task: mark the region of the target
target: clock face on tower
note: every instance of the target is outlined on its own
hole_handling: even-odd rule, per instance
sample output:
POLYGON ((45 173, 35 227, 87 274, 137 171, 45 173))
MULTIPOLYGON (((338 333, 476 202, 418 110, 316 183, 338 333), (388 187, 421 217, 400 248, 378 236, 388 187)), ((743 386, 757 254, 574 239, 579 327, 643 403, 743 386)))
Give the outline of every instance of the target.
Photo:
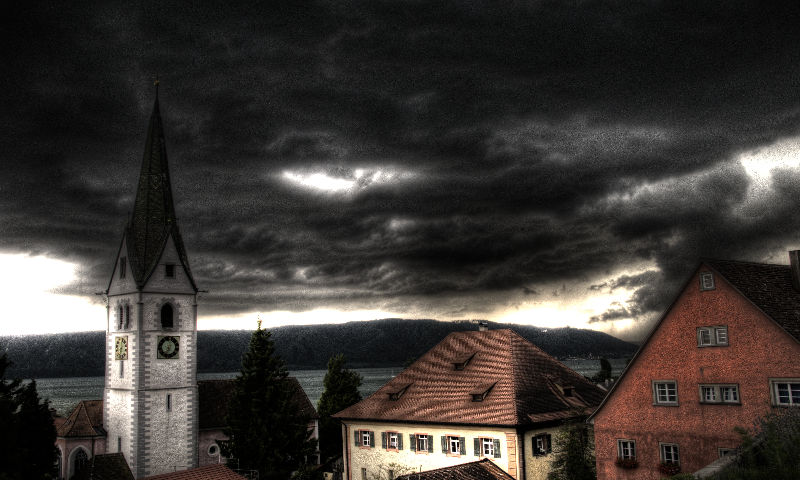
POLYGON ((175 336, 159 336, 157 346, 157 358, 166 359, 176 358, 179 350, 179 337, 175 336))
POLYGON ((122 337, 115 337, 115 360, 125 360, 128 358, 127 343, 128 339, 126 335, 122 337))

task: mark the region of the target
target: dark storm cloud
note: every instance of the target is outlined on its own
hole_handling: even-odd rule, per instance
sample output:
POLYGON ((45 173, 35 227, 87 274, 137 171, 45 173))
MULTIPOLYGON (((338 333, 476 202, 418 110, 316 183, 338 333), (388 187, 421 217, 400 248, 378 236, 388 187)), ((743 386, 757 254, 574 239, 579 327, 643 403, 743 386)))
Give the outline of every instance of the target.
POLYGON ((797 3, 698 2, 690 6, 655 2, 377 2, 279 2, 215 7, 166 2, 149 4, 13 5, 4 10, 0 127, 4 174, 0 180, 0 247, 3 251, 45 253, 79 262, 89 279, 78 282, 104 288, 133 195, 153 94, 150 82, 156 72, 161 78, 161 100, 179 219, 198 282, 212 292, 203 300, 206 313, 344 305, 396 305, 397 299, 508 291, 546 296, 543 286, 596 279, 629 265, 649 262, 659 268, 637 277, 608 278, 607 288, 628 287, 635 292, 627 309, 617 305, 592 321, 644 317, 663 308, 700 256, 764 259, 794 242, 800 218, 794 205, 800 183, 796 171, 776 172, 773 188, 759 198, 749 198, 750 181, 735 155, 797 134, 800 129, 800 34, 797 3), (287 171, 300 176, 318 173, 353 183, 349 191, 324 193, 298 187, 283 175, 287 171))

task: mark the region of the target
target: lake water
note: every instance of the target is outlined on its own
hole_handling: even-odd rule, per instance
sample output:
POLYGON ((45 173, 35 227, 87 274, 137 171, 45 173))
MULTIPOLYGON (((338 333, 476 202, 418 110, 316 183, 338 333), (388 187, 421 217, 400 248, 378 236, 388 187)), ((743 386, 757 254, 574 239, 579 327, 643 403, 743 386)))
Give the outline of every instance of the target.
MULTIPOLYGON (((80 400, 102 399, 104 386, 104 377, 81 377, 49 378, 37 379, 37 390, 41 398, 48 398, 51 404, 60 414, 66 416, 80 400)), ((374 392, 396 375, 403 370, 399 367, 392 368, 368 368, 354 369, 364 378, 360 390, 363 398, 374 392)), ((327 370, 297 370, 289 372, 291 376, 296 377, 314 406, 316 406, 323 391, 323 380, 327 370)), ((570 359, 561 361, 581 375, 591 376, 599 372, 599 360, 570 359)), ((198 373, 198 380, 223 379, 234 378, 239 372, 230 372, 226 373, 198 373)), ((619 375, 625 365, 625 359, 610 359, 613 375, 619 375)))

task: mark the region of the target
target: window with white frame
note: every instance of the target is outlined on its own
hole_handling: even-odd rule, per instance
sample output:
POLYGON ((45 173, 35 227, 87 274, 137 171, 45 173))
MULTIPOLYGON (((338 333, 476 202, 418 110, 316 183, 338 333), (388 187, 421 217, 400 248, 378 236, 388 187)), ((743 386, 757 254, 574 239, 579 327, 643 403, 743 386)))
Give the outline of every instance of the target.
POLYGON ((676 381, 668 380, 653 381, 654 404, 659 405, 678 405, 677 386, 676 381))
POLYGON ((490 438, 481 438, 481 452, 482 456, 489 457, 494 457, 495 453, 494 444, 494 440, 490 438))
POLYGON ((371 448, 374 447, 374 432, 367 430, 355 430, 354 435, 355 445, 359 447, 367 447, 371 448))
POLYGON ((618 452, 618 458, 623 459, 636 459, 635 440, 625 440, 619 439, 621 440, 617 440, 618 452))
POLYGON ((697 328, 697 341, 699 347, 726 346, 729 344, 727 326, 707 326, 697 328))
POLYGON ((661 462, 668 464, 679 464, 679 453, 677 444, 662 443, 660 444, 661 462))
POLYGON ((465 437, 460 437, 456 435, 445 435, 440 437, 441 443, 441 452, 446 454, 449 456, 461 456, 466 455, 466 446, 465 437))
POLYGON ((714 278, 712 272, 700 272, 700 290, 702 291, 711 290, 715 289, 714 278))
POLYGON ((773 403, 774 405, 783 406, 800 406, 800 379, 773 379, 770 381, 771 385, 773 403))
POLYGON ((411 434, 410 436, 411 444, 410 448, 416 452, 421 453, 426 453, 430 452, 430 448, 431 442, 430 437, 432 436, 425 434, 411 434))
POLYGON ((386 440, 385 448, 392 450, 399 450, 399 432, 386 432, 384 433, 386 440))

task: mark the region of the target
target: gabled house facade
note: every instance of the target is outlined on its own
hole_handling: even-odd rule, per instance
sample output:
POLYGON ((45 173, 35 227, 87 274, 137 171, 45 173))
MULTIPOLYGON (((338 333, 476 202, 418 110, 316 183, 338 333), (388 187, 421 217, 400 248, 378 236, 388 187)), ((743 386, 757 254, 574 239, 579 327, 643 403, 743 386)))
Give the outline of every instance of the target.
POLYGON ((594 426, 598 479, 660 479, 675 471, 693 472, 732 452, 740 443, 740 437, 733 429, 737 427, 749 428, 759 416, 800 404, 800 264, 797 252, 790 252, 791 266, 704 259, 664 314, 602 403, 589 420, 594 426))
POLYGON ((342 421, 344 480, 388 480, 406 473, 432 470, 487 459, 515 479, 545 479, 552 459, 552 444, 561 425, 567 419, 582 418, 602 400, 603 392, 590 382, 511 330, 506 329, 452 333, 368 398, 334 415, 342 421))

